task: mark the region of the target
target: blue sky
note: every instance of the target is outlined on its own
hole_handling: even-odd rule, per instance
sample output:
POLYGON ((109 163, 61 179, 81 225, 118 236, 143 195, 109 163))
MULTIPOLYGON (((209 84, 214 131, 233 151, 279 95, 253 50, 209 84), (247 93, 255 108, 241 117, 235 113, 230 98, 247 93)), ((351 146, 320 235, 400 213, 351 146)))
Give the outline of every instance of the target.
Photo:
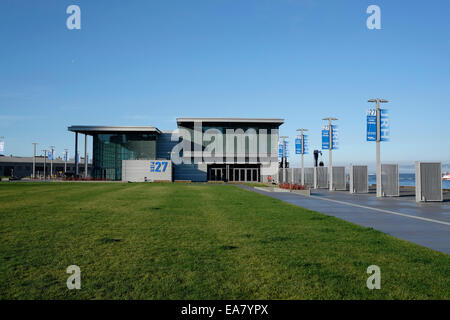
MULTIPOLYGON (((43 1, 1 0, 0 7, 0 135, 5 137, 5 154, 32 155, 32 141, 39 142, 39 151, 53 144, 60 155, 66 147, 73 151, 74 137, 66 128, 73 124, 136 125, 153 125, 164 130, 175 129, 175 117, 273 117, 286 119, 280 133, 294 138, 298 127, 309 128, 310 151, 320 147, 320 133, 323 117, 332 116, 339 118, 340 149, 333 153, 334 162, 340 164, 373 162, 375 158, 375 143, 366 142, 365 116, 369 98, 380 97, 390 100, 391 141, 382 144, 382 160, 388 162, 412 163, 416 160, 450 161, 450 25, 448 1, 285 0, 131 1, 43 1), (66 7, 75 3, 81 7, 81 30, 67 30, 66 25, 66 7), (366 26, 366 8, 372 4, 380 6, 382 30, 369 30, 366 26)), ((307 166, 313 162, 311 154, 307 159, 307 166)))

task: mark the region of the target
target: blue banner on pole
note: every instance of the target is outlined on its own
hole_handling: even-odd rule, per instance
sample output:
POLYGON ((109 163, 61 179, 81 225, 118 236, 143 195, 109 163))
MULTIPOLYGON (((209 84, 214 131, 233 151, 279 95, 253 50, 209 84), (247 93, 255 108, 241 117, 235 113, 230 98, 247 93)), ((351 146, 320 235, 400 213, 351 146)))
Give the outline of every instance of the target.
POLYGON ((307 135, 303 135, 303 139, 300 137, 298 137, 295 141, 295 153, 298 154, 307 154, 308 152, 308 140, 307 135))
POLYGON ((303 148, 303 154, 308 154, 308 135, 303 135, 303 142, 302 140, 303 148))
MULTIPOLYGON (((376 109, 368 109, 367 112, 367 134, 366 141, 377 141, 378 136, 377 135, 377 114, 376 109)), ((380 109, 380 141, 389 141, 390 133, 390 128, 388 110, 386 109, 380 109)))
MULTIPOLYGON (((328 124, 327 126, 322 127, 322 150, 329 150, 330 148, 330 132, 328 124)), ((332 148, 333 150, 338 149, 338 132, 336 124, 331 126, 332 138, 331 137, 332 144, 332 148)))
POLYGON ((390 135, 390 130, 389 117, 388 110, 386 109, 380 109, 380 141, 389 141, 390 135))
POLYGON ((337 125, 332 125, 332 148, 333 150, 338 149, 338 132, 337 125))
POLYGON ((302 154, 302 143, 301 138, 296 138, 295 141, 295 153, 298 154, 302 154))
POLYGON ((329 134, 329 130, 327 126, 322 129, 322 150, 329 150, 330 140, 329 134))
POLYGON ((376 109, 368 109, 367 112, 367 138, 366 136, 367 141, 376 141, 377 139, 377 124, 376 109))
MULTIPOLYGON (((279 158, 283 158, 283 144, 281 141, 278 146, 278 156, 279 158)), ((289 157, 288 142, 287 140, 285 143, 284 157, 285 156, 287 158, 289 157)))

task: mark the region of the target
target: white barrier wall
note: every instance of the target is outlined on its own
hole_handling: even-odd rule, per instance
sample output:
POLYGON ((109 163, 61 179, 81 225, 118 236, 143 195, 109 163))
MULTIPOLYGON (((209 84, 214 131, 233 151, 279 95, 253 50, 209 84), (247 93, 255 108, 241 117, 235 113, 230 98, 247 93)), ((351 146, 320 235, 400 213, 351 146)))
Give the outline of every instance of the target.
POLYGON ((293 182, 291 183, 300 184, 301 182, 301 168, 292 168, 292 180, 289 180, 293 182))
POLYGON ((350 193, 368 193, 368 168, 367 166, 355 165, 350 165, 350 193))
POLYGON ((285 178, 284 175, 285 169, 278 169, 278 179, 279 177, 278 183, 283 183, 285 182, 285 178))
POLYGON ((381 164, 381 192, 382 196, 399 196, 399 173, 397 164, 381 164))
POLYGON ((153 181, 172 181, 172 162, 169 160, 122 160, 122 181, 138 182, 153 181))
POLYGON ((314 185, 314 173, 315 169, 314 167, 312 168, 304 168, 304 173, 305 175, 304 182, 306 186, 313 187, 314 185))
MULTIPOLYGON (((280 182, 284 181, 288 183, 301 184, 301 168, 286 168, 286 179, 284 180, 283 174, 284 170, 280 168, 278 174, 280 178, 280 182)), ((320 167, 318 170, 319 174, 318 176, 319 178, 317 182, 319 184, 319 188, 328 188, 328 167, 320 167)), ((305 176, 305 185, 310 187, 314 187, 315 185, 316 168, 304 168, 305 176)), ((345 169, 343 166, 344 171, 343 175, 344 183, 345 185, 345 169)))
POLYGON ((314 174, 314 188, 317 189, 323 188, 325 189, 329 188, 328 183, 328 168, 326 167, 315 167, 314 174))
POLYGON ((289 168, 287 169, 286 170, 286 183, 299 183, 298 168, 289 168))
POLYGON ((438 201, 443 201, 441 163, 423 162, 416 162, 415 165, 416 199, 417 202, 438 201))
POLYGON ((298 169, 296 168, 288 168, 284 169, 280 168, 278 174, 280 178, 280 183, 299 183, 298 173, 298 169), (284 175, 285 173, 286 177, 284 175))
POLYGON ((269 181, 269 177, 273 180, 271 181, 278 182, 279 180, 279 175, 278 162, 272 162, 268 163, 263 163, 260 168, 261 170, 261 182, 266 183, 269 181))
POLYGON ((346 184, 345 167, 334 167, 333 165, 333 190, 346 190, 347 188, 346 184))

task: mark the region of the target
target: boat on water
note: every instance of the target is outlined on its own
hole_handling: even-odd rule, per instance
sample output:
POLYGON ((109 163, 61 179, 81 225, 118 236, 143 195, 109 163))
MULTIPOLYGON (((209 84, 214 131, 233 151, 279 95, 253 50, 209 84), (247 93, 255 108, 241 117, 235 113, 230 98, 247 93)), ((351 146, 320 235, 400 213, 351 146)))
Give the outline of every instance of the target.
POLYGON ((444 175, 443 173, 442 180, 445 181, 450 181, 450 173, 445 173, 444 175))

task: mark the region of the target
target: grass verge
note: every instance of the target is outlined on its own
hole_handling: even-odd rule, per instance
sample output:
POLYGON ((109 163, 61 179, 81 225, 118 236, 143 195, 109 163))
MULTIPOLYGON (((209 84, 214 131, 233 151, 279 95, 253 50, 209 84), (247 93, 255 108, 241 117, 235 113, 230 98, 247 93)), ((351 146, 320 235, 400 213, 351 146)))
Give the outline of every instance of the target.
POLYGON ((359 226, 230 185, 145 183, 120 184, 103 183, 0 183, 0 299, 446 299, 450 298, 450 256, 387 235, 372 229, 359 226), (66 268, 70 265, 77 265, 81 268, 82 290, 68 290, 66 268), (371 265, 378 265, 381 269, 381 290, 368 290, 366 268, 371 265))

